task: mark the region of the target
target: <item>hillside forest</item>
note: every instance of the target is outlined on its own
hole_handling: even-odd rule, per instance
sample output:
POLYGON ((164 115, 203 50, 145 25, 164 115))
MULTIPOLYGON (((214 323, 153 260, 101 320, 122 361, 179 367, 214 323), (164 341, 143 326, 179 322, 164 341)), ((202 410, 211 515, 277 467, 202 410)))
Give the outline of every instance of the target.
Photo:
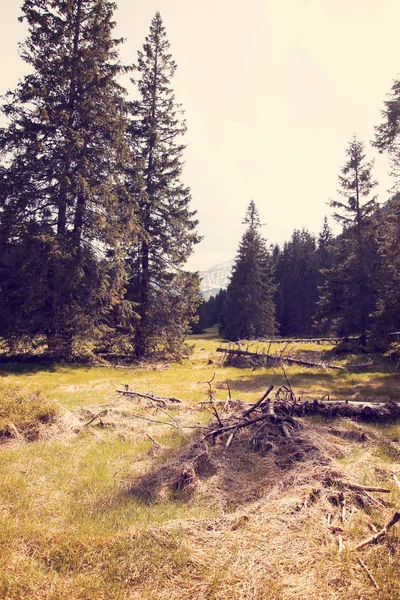
MULTIPOLYGON (((267 244, 255 201, 250 201, 245 218, 246 230, 239 246, 228 289, 205 303, 201 299, 198 274, 187 271, 185 263, 200 239, 189 189, 182 180, 185 122, 171 83, 176 69, 160 13, 156 14, 134 65, 123 66, 117 56, 122 40, 113 38, 115 3, 107 0, 24 0, 21 19, 28 24, 28 36, 20 50, 28 72, 15 89, 4 93, 2 111, 7 124, 0 129, 0 334, 5 352, 14 354, 24 350, 64 360, 90 360, 99 356, 123 355, 138 359, 150 356, 181 356, 186 334, 217 323, 226 339, 259 338, 274 336, 356 336, 362 345, 386 348, 395 340, 389 335, 400 329, 400 196, 395 195, 383 206, 378 204, 373 192, 376 184, 366 145, 355 136, 348 143, 339 177, 339 196, 331 202, 334 217, 342 226, 341 235, 334 237, 325 218, 318 237, 306 230, 296 230, 282 247, 267 244), (131 73, 129 91, 121 83, 121 76, 131 73)), ((390 156, 396 182, 400 157, 400 82, 396 80, 384 106, 373 145, 390 156)))

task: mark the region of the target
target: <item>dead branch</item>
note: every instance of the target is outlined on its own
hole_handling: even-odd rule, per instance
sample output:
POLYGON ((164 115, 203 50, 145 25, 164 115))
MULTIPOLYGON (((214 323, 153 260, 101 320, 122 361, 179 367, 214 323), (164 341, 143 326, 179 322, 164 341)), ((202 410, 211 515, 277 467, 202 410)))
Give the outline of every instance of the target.
POLYGON ((365 564, 361 559, 362 558, 358 558, 358 561, 361 566, 365 571, 376 589, 379 591, 380 589, 377 583, 372 574, 369 570, 365 564))
POLYGON ((89 425, 97 419, 101 417, 106 415, 108 412, 108 410, 106 409, 95 415, 88 421, 83 425, 85 427, 89 425))
POLYGON ((154 395, 141 393, 131 390, 123 389, 125 390, 116 390, 116 393, 133 396, 140 398, 147 399, 156 403, 160 403, 164 405, 166 402, 175 403, 182 403, 182 400, 172 397, 156 396, 154 395))
POLYGON ((162 421, 154 419, 153 419, 132 413, 129 413, 129 416, 140 419, 150 422, 163 425, 167 425, 179 430, 180 429, 186 429, 203 430, 208 429, 208 427, 197 425, 199 426, 184 426, 176 423, 172 423, 167 421, 162 421))
POLYGON ((259 353, 246 350, 226 348, 219 347, 215 350, 225 354, 225 359, 226 361, 228 356, 235 357, 246 357, 254 359, 256 361, 266 362, 271 361, 276 364, 280 364, 284 361, 289 364, 293 364, 310 368, 326 369, 330 369, 348 372, 349 371, 360 371, 371 367, 370 363, 361 365, 349 365, 345 366, 328 363, 319 363, 291 357, 287 356, 283 356, 288 344, 286 344, 278 356, 266 356, 264 352, 259 353))
POLYGON ((344 484, 346 488, 363 491, 370 492, 390 493, 391 491, 390 489, 378 487, 369 486, 365 486, 350 482, 349 482, 344 483, 344 484))
POLYGON ((384 508, 386 507, 383 501, 374 497, 369 493, 365 490, 362 490, 362 493, 366 496, 374 503, 384 508))
POLYGON ((153 444, 155 448, 161 448, 161 445, 153 438, 147 433, 146 434, 146 435, 150 440, 153 444))
POLYGON ((246 418, 260 406, 268 396, 273 389, 274 385, 270 385, 269 387, 261 398, 247 410, 243 413, 242 418, 246 418))
POLYGON ((391 518, 379 532, 367 539, 363 541, 357 545, 352 549, 353 551, 361 549, 370 544, 375 543, 381 539, 387 534, 388 530, 396 524, 400 519, 400 509, 397 509, 394 514, 391 518))

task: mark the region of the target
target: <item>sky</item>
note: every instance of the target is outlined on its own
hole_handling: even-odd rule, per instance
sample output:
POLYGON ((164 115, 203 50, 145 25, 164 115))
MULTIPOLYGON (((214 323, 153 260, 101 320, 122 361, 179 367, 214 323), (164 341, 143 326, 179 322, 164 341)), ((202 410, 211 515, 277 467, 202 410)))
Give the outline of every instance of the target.
MULTIPOLYGON (((160 11, 178 68, 172 83, 178 101, 183 107, 187 124, 185 163, 182 180, 192 191, 192 209, 197 211, 198 230, 203 239, 196 247, 188 263, 189 268, 203 270, 234 257, 244 230, 243 220, 247 205, 253 198, 264 222, 263 233, 270 243, 282 243, 289 239, 294 229, 305 228, 317 234, 326 214, 335 231, 339 231, 330 216, 329 199, 338 198, 338 176, 346 158, 345 151, 354 133, 366 144, 367 159, 375 159, 374 175, 378 182, 378 201, 385 202, 392 186, 387 157, 378 153, 370 144, 374 136, 374 127, 382 122, 383 103, 400 71, 398 24, 400 20, 400 2, 396 0, 229 0, 117 0, 116 35, 127 39, 120 49, 121 61, 126 64, 134 63, 156 11, 160 11)), ((14 87, 27 71, 27 65, 18 57, 18 43, 25 39, 26 26, 18 22, 21 0, 3 0, 0 42, 0 94, 14 87)), ((134 95, 134 87, 127 90, 134 95)))

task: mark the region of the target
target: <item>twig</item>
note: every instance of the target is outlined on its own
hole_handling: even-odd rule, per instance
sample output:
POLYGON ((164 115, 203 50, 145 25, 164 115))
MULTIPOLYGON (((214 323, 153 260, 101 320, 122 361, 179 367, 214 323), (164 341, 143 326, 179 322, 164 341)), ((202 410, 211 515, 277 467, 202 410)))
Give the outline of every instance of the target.
POLYGON ((146 435, 150 440, 153 444, 154 446, 159 448, 162 446, 151 437, 147 432, 146 435))
POLYGON ((132 413, 129 413, 129 417, 130 416, 150 422, 158 424, 167 425, 179 430, 180 429, 188 429, 203 430, 207 430, 208 428, 209 427, 201 426, 190 426, 176 425, 178 424, 153 419, 132 413))
POLYGON ((369 493, 365 490, 362 490, 363 494, 369 498, 372 501, 380 506, 384 508, 386 508, 386 506, 383 501, 374 497, 369 493))
POLYGON ((228 390, 228 398, 230 401, 231 397, 231 391, 229 383, 229 381, 227 378, 226 382, 228 390))
POLYGON ((397 523, 400 519, 400 509, 398 509, 391 518, 379 532, 367 539, 363 541, 353 548, 353 550, 358 550, 370 544, 378 541, 386 535, 389 529, 397 523))
MULTIPOLYGON (((205 440, 210 437, 215 437, 224 433, 226 433, 235 429, 240 429, 269 418, 267 414, 257 418, 246 422, 231 426, 221 428, 208 433, 203 439, 205 440)), ((203 428, 206 429, 208 428, 203 428)))
POLYGON ((372 492, 390 493, 391 491, 390 489, 386 488, 377 487, 369 486, 365 486, 350 482, 346 483, 344 483, 345 487, 351 489, 363 491, 372 492))
POLYGON ((161 402, 164 404, 166 403, 164 402, 179 403, 183 402, 180 399, 172 397, 154 396, 150 394, 146 394, 124 389, 125 390, 116 390, 116 394, 117 393, 125 395, 130 395, 145 399, 151 400, 157 402, 161 402))
POLYGON ((339 534, 338 539, 338 543, 339 547, 338 550, 340 554, 342 553, 343 549, 343 539, 341 534, 339 534))
POLYGON ((359 558, 358 557, 358 561, 362 568, 364 569, 375 588, 379 591, 380 589, 377 583, 372 574, 367 567, 363 561, 359 558))
POLYGON ((215 405, 216 404, 212 403, 212 408, 215 415, 220 426, 221 427, 223 427, 223 424, 221 420, 215 405))
POLYGON ((226 443, 225 449, 228 450, 234 437, 238 430, 237 426, 236 428, 230 435, 226 443))
POLYGON ((106 410, 104 410, 94 416, 82 426, 86 427, 94 421, 98 418, 102 417, 100 416, 105 416, 108 412, 107 408, 106 410))
POLYGON ((243 413, 242 418, 246 418, 247 417, 258 408, 271 392, 274 386, 270 385, 269 387, 261 398, 246 411, 243 413))
POLYGON ((292 388, 288 379, 284 363, 282 363, 281 367, 283 371, 285 379, 286 382, 290 392, 290 396, 292 401, 296 399, 295 398, 292 388))

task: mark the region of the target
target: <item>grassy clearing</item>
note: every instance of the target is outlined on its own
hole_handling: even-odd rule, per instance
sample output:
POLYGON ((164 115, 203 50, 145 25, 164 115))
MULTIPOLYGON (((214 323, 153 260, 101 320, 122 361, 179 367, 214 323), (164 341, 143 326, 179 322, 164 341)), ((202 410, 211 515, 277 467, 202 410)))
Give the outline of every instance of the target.
MULTIPOLYGON (((234 397, 254 402, 270 383, 279 386, 284 380, 280 369, 225 368, 215 350, 220 341, 212 330, 203 336, 190 336, 193 353, 187 360, 164 369, 149 364, 133 370, 100 367, 0 365, 1 419, 14 419, 16 428, 25 420, 18 411, 30 409, 28 422, 40 421, 40 414, 32 409, 60 407, 53 417, 60 422, 53 435, 26 444, 21 438, 0 445, 0 598, 10 599, 183 600, 244 600, 373 599, 378 595, 349 548, 370 534, 369 525, 381 526, 400 503, 400 494, 392 475, 400 476, 400 425, 363 427, 368 437, 363 444, 334 435, 330 424, 310 419, 303 432, 310 449, 306 461, 279 463, 271 454, 262 457, 237 446, 225 453, 219 445, 208 450, 215 469, 201 477, 192 495, 166 492, 166 477, 187 460, 187 452, 194 439, 191 430, 180 431, 137 419, 134 414, 167 421, 166 415, 129 399, 114 396, 115 389, 126 382, 135 390, 182 398, 185 406, 171 412, 180 424, 205 424, 211 415, 197 403, 207 398, 207 381, 213 377, 212 390, 217 399, 226 399, 228 379, 234 397), (390 497, 381 495, 387 506, 370 503, 361 509, 354 494, 348 496, 348 511, 345 523, 341 524, 339 511, 328 498, 338 492, 324 483, 332 473, 339 473, 349 481, 391 487, 390 497), (344 553, 338 554, 338 535, 327 528, 327 514, 332 513, 332 525, 343 527, 344 553), (106 415, 85 427, 84 423, 105 408, 106 415), (153 495, 143 494, 151 482, 153 495)), ((348 373, 287 367, 287 374, 296 394, 319 398, 328 391, 332 399, 399 399, 399 375, 384 361, 373 365, 368 373, 348 373)), ((380 600, 399 598, 400 545, 397 525, 384 542, 365 549, 361 555, 381 587, 380 600)), ((307 345, 295 352, 313 352, 316 357, 333 349, 307 345)), ((351 422, 341 421, 335 429, 358 428, 351 422)))

